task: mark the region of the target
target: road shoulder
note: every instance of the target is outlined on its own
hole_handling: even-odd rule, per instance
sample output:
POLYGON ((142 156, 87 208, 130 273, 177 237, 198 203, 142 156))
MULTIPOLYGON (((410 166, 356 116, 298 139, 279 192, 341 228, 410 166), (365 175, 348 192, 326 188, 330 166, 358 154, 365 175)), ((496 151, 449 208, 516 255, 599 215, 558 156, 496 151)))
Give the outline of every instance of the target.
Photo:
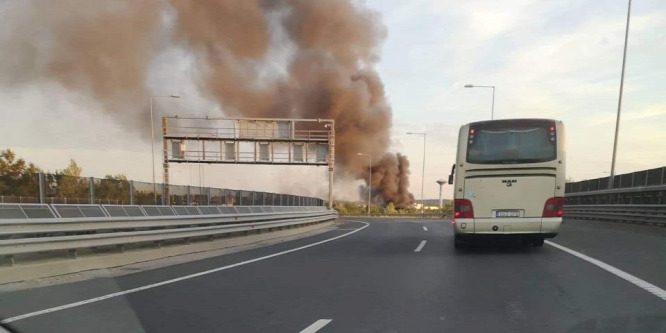
POLYGON ((109 254, 95 254, 80 258, 41 262, 0 268, 0 293, 10 291, 42 287, 87 280, 97 278, 105 278, 114 277, 200 260, 277 244, 320 234, 336 229, 333 222, 328 222, 308 226, 265 233, 223 238, 218 240, 168 246, 109 254))

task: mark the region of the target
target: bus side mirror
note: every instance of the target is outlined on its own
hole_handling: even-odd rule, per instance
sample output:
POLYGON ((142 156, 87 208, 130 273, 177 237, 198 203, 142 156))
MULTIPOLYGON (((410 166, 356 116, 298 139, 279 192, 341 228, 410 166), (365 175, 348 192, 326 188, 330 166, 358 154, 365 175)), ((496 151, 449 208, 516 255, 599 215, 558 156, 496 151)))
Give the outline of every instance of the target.
POLYGON ((453 185, 455 170, 456 165, 454 163, 452 166, 451 172, 448 179, 448 184, 453 185))

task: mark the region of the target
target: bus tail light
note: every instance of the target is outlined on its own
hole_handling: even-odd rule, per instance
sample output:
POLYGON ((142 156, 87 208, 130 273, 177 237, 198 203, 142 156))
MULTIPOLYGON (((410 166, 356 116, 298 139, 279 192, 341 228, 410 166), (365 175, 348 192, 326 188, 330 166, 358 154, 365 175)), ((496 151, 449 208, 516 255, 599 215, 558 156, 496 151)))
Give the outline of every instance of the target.
POLYGON ((562 197, 552 197, 547 200, 544 206, 542 217, 563 217, 563 212, 564 198, 562 197))
POLYGON ((474 218, 473 206, 471 201, 467 199, 455 199, 454 202, 454 218, 474 218))

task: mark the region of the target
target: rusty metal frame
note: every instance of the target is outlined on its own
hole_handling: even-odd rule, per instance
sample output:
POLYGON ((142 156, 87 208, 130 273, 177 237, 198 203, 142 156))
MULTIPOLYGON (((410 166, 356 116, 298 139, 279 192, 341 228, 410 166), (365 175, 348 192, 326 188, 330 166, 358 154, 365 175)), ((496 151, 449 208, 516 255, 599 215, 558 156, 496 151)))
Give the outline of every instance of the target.
POLYGON ((272 165, 328 166, 329 172, 329 209, 333 208, 333 178, 335 159, 335 121, 331 119, 300 119, 278 118, 240 118, 208 117, 190 117, 172 116, 162 118, 163 161, 165 190, 164 188, 164 197, 169 205, 169 163, 241 164, 272 165), (170 157, 169 150, 173 142, 184 142, 187 141, 201 142, 203 155, 196 159, 191 159, 184 155, 179 158, 170 157), (234 143, 235 157, 232 161, 226 159, 221 148, 217 159, 206 159, 205 142, 218 142, 226 147, 226 143, 234 143), (169 127, 169 123, 177 120, 212 121, 229 121, 233 123, 233 128, 185 126, 181 127, 175 126, 169 127), (270 132, 247 128, 243 130, 242 124, 263 123, 269 124, 289 123, 288 133, 281 132, 279 125, 272 126, 270 132), (308 159, 309 145, 326 145, 328 149, 326 161, 318 160, 316 155, 313 161, 308 159), (275 161, 274 143, 287 143, 287 161, 275 161), (254 158, 250 160, 242 160, 240 156, 240 143, 252 143, 252 151, 254 158), (327 130, 297 130, 297 125, 304 123, 322 123, 327 130), (303 144, 303 160, 296 162, 293 158, 293 144, 303 144), (268 143, 269 147, 268 155, 269 161, 258 158, 261 143, 268 143), (266 137, 265 133, 273 133, 266 137))

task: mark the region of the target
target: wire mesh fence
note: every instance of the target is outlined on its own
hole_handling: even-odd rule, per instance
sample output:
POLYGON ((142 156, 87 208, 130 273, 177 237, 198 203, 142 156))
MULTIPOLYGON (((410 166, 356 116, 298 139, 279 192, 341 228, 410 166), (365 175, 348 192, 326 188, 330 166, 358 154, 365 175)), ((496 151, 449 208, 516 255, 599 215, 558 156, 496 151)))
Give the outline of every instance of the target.
MULTIPOLYGON (((103 179, 88 177, 78 177, 59 174, 40 173, 26 175, 12 182, 4 182, 0 188, 0 203, 36 203, 59 204, 96 204, 119 205, 165 205, 166 201, 164 196, 165 188, 163 184, 128 180, 123 177, 108 177, 103 179)), ((285 206, 324 206, 324 200, 317 198, 265 192, 192 186, 180 185, 169 185, 169 204, 174 205, 218 205, 239 206, 262 205, 285 206)))

